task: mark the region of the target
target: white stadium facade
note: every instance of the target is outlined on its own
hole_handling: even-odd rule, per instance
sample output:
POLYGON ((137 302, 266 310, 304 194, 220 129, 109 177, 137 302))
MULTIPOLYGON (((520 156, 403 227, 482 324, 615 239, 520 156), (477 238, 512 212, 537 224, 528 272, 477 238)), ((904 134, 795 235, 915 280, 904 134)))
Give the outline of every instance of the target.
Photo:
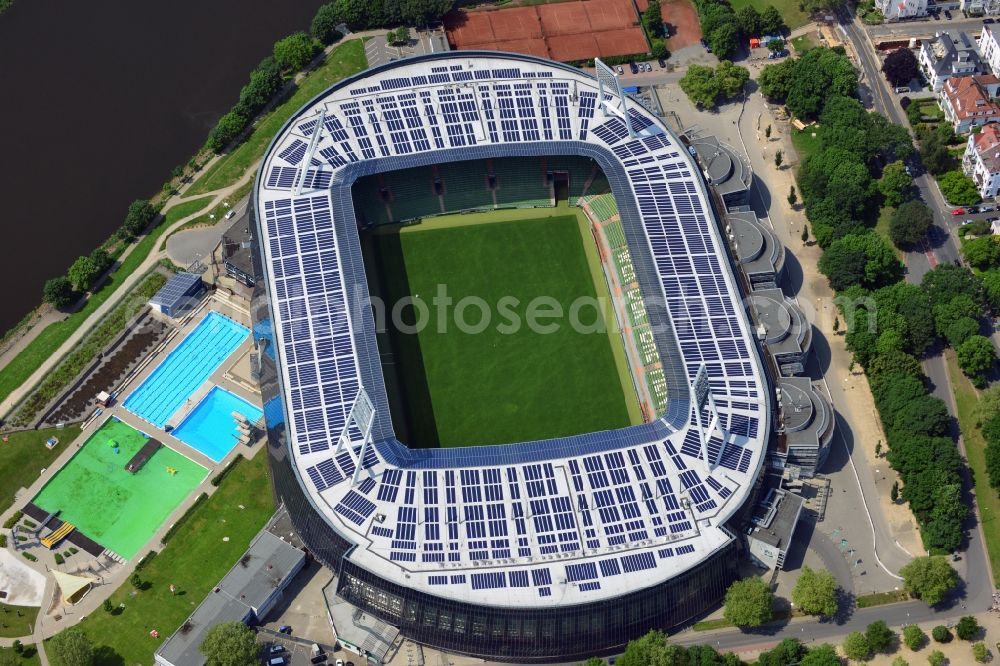
POLYGON ((506 53, 450 52, 389 63, 340 82, 304 106, 281 130, 263 159, 253 195, 256 253, 263 276, 252 302, 275 490, 312 554, 337 574, 337 595, 421 643, 456 653, 522 663, 576 659, 607 651, 652 629, 678 626, 716 606, 736 574, 740 544, 735 524, 752 502, 773 424, 770 388, 704 179, 684 145, 651 113, 620 96, 617 82, 546 60, 506 53), (550 155, 581 155, 596 160, 612 187, 665 372, 669 399, 662 415, 642 425, 552 440, 444 449, 409 449, 394 436, 368 295, 350 186, 360 177, 404 168, 471 159, 550 155))

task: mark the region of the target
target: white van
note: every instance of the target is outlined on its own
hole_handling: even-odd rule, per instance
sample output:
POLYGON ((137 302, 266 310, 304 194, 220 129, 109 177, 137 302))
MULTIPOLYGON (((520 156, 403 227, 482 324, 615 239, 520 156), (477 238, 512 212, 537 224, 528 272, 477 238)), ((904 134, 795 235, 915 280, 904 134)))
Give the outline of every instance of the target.
POLYGON ((911 89, 907 86, 898 86, 900 87, 895 87, 894 90, 897 93, 909 93, 911 89))

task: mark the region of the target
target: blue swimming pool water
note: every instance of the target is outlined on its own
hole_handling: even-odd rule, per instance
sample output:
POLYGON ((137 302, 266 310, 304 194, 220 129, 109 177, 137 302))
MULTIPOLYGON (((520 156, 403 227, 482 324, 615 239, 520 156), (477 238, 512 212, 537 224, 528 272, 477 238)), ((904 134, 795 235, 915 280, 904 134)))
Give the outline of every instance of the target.
POLYGON ((156 369, 124 402, 123 407, 141 418, 161 428, 193 392, 198 389, 221 364, 249 336, 249 329, 216 312, 210 312, 202 321, 160 364, 156 369))
POLYGON ((231 414, 235 411, 252 423, 258 421, 262 415, 262 410, 239 397, 216 386, 205 397, 171 434, 181 441, 204 454, 216 462, 220 462, 236 444, 239 434, 236 421, 231 414))

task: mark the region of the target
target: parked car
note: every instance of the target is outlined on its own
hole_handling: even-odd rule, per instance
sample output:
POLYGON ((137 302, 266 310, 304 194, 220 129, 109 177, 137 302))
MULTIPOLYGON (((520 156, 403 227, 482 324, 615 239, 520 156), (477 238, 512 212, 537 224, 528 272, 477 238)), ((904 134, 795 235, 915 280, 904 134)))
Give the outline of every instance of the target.
POLYGON ((950 11, 951 10, 944 10, 944 14, 947 20, 951 20, 952 19, 952 15, 950 11))
POLYGON ((970 218, 966 218, 961 224, 963 226, 970 225, 974 223, 974 220, 970 218))
POLYGON ((616 68, 617 73, 620 75, 624 73, 622 66, 618 65, 616 68))
POLYGON ((993 18, 985 18, 983 21, 984 24, 993 24, 997 21, 993 18))
POLYGON ((981 212, 979 207, 974 205, 969 205, 971 206, 966 206, 965 209, 967 214, 976 214, 980 212, 981 212))
POLYGON ((950 213, 954 216, 957 216, 966 214, 966 209, 962 208, 956 208, 950 213))
POLYGON ((285 651, 284 645, 280 644, 275 644, 270 647, 269 652, 272 654, 277 654, 281 653, 285 651))
POLYGON ((630 70, 632 74, 637 74, 639 70, 638 71, 638 67, 635 62, 629 62, 629 64, 630 70))
POLYGON ((665 58, 661 57, 659 58, 658 59, 658 63, 660 68, 666 68, 666 63, 665 58))
POLYGON ((992 212, 996 210, 996 206, 989 204, 985 204, 978 207, 980 213, 992 212))
POLYGON ((279 633, 290 635, 292 634, 292 627, 288 625, 283 625, 278 629, 279 633))

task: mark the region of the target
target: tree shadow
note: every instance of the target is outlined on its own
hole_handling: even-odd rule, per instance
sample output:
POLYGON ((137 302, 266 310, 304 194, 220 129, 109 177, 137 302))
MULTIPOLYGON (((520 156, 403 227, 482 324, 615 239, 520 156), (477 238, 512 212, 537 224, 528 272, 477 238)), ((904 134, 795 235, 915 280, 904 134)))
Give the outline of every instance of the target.
POLYGON ((112 648, 106 645, 96 647, 94 651, 93 666, 125 666, 125 661, 123 657, 112 648))

